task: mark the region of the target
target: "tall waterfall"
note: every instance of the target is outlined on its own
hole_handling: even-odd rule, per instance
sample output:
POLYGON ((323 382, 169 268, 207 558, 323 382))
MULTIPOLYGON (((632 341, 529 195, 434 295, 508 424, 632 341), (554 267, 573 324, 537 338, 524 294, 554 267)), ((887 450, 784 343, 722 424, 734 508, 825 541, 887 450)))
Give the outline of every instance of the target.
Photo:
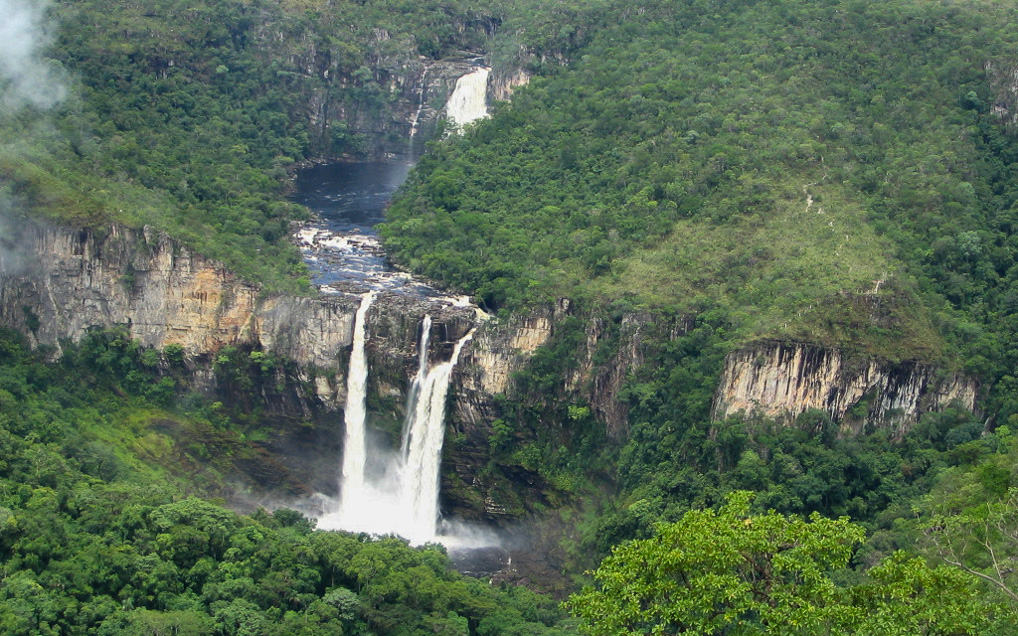
POLYGON ((434 535, 438 518, 439 473, 445 425, 444 420, 446 399, 452 372, 463 348, 473 335, 473 329, 456 343, 450 360, 435 365, 427 371, 412 414, 412 418, 408 418, 405 436, 408 442, 403 460, 401 494, 408 508, 411 537, 434 535))
POLYGON ((354 345, 350 360, 343 462, 340 505, 318 518, 318 527, 322 529, 339 529, 377 534, 398 534, 417 544, 436 540, 438 519, 439 474, 445 425, 445 405, 452 374, 463 349, 473 336, 473 329, 456 343, 449 360, 429 365, 428 353, 432 320, 427 314, 422 321, 418 349, 418 368, 408 393, 407 410, 400 450, 374 449, 367 443, 364 424, 364 397, 368 370, 364 355, 366 315, 375 293, 364 294, 355 320, 354 345), (374 467, 384 465, 384 470, 365 470, 370 456, 374 467))
POLYGON ((487 88, 487 81, 490 69, 486 67, 478 67, 477 69, 459 78, 453 92, 446 105, 446 116, 457 125, 462 126, 481 118, 487 116, 486 96, 487 88))
POLYGON ((368 370, 365 352, 367 314, 376 292, 372 291, 363 295, 355 317, 353 341, 347 380, 347 397, 345 407, 345 430, 343 452, 341 494, 343 511, 352 511, 359 503, 358 499, 364 491, 366 458, 367 454, 365 430, 365 404, 368 370))

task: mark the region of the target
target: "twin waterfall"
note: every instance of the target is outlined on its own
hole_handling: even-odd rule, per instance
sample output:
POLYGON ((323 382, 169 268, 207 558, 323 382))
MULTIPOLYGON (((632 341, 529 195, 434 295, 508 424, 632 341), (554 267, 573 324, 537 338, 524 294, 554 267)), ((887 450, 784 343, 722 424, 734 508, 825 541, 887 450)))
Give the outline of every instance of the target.
MULTIPOLYGON (((345 428, 339 500, 326 502, 324 513, 318 517, 318 528, 328 530, 332 529, 375 534, 398 534, 415 545, 438 540, 440 464, 444 433, 445 404, 452 374, 463 348, 472 339, 473 329, 456 343, 449 360, 432 364, 429 360, 431 316, 424 316, 418 347, 418 369, 408 392, 400 448, 391 449, 373 439, 366 424, 366 400, 369 371, 365 350, 368 339, 368 314, 377 292, 363 294, 354 322, 353 346, 349 362, 345 411, 345 428)), ((458 127, 487 116, 486 96, 489 68, 478 66, 459 78, 446 106, 446 116, 458 127)), ((420 117, 426 105, 426 68, 422 74, 418 107, 410 122, 410 143, 418 132, 420 117)), ((460 527, 453 536, 445 532, 441 538, 445 544, 482 541, 476 529, 460 527)))
POLYGON ((341 491, 338 509, 321 517, 317 527, 324 529, 338 529, 375 534, 398 534, 417 544, 437 540, 439 472, 444 434, 445 404, 452 372, 463 348, 473 335, 472 330, 457 342, 450 360, 429 365, 428 351, 432 318, 425 316, 421 328, 418 369, 408 393, 401 447, 397 453, 373 448, 370 454, 373 461, 381 460, 381 467, 369 467, 369 446, 365 423, 365 403, 368 372, 365 353, 367 315, 376 292, 370 292, 363 296, 355 319, 353 345, 348 375, 341 491))

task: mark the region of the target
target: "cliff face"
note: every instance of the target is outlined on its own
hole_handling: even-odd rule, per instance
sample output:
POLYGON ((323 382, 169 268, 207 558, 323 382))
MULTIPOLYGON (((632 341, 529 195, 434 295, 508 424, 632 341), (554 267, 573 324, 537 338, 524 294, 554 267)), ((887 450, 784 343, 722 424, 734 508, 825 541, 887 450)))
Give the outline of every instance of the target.
MULTIPOLYGON (((25 224, 17 237, 7 238, 0 248, 0 323, 21 329, 38 345, 60 346, 61 341, 77 341, 89 327, 123 325, 143 344, 161 349, 176 344, 186 353, 197 389, 215 390, 214 354, 227 345, 267 351, 294 362, 294 377, 279 378, 280 395, 263 396, 269 412, 286 417, 317 417, 337 440, 317 450, 324 456, 337 457, 340 415, 345 399, 345 380, 359 295, 343 294, 308 297, 266 295, 215 263, 156 233, 114 226, 104 233, 25 224)), ((369 409, 373 426, 396 436, 404 414, 406 393, 418 366, 417 348, 424 314, 433 317, 428 356, 433 361, 449 359, 454 343, 473 328, 477 330, 453 374, 447 418, 447 442, 442 477, 443 510, 464 516, 498 518, 508 509, 496 485, 485 482, 492 422, 502 416, 498 395, 520 398, 513 377, 568 319, 582 323, 583 339, 562 380, 561 397, 588 404, 613 438, 624 438, 628 431, 626 405, 618 398, 629 373, 643 364, 643 341, 652 330, 655 338, 678 336, 688 325, 658 326, 650 314, 632 313, 611 320, 595 315, 576 316, 566 298, 546 309, 499 320, 479 321, 474 308, 451 305, 445 301, 386 292, 378 295, 368 314, 369 409)), ((974 410, 977 388, 972 381, 913 362, 896 364, 848 361, 839 351, 801 344, 765 343, 728 355, 712 409, 716 419, 740 412, 789 419, 809 409, 821 409, 850 430, 869 424, 892 425, 901 432, 926 412, 942 409, 953 402, 974 410)), ((540 493, 542 486, 523 470, 515 479, 520 493, 540 493)), ((335 480, 315 482, 319 490, 335 480)))
POLYGON ((532 74, 524 68, 500 68, 493 71, 489 83, 489 98, 494 101, 509 101, 515 89, 528 84, 532 78, 532 74))
MULTIPOLYGON (((344 399, 345 369, 352 338, 354 315, 361 300, 355 294, 308 297, 263 295, 257 287, 244 282, 219 265, 156 233, 114 226, 104 235, 93 231, 43 227, 27 224, 18 238, 18 267, 0 270, 0 321, 28 333, 35 344, 59 347, 62 340, 78 341, 90 326, 126 325, 132 337, 151 347, 180 346, 188 358, 200 362, 225 346, 249 346, 295 361, 302 380, 314 382, 316 397, 327 409, 340 408, 344 399)), ((390 293, 380 295, 368 317, 371 361, 386 376, 411 375, 416 366, 416 344, 420 323, 426 313, 432 314, 437 334, 433 356, 441 356, 449 338, 464 333, 473 319, 470 309, 455 308, 433 301, 390 293)))
POLYGON ((901 433, 924 413, 941 410, 953 403, 974 411, 977 389, 975 382, 955 374, 942 374, 934 367, 913 362, 893 364, 874 361, 850 362, 838 351, 803 344, 763 343, 757 346, 732 353, 727 358, 713 406, 714 419, 720 419, 740 412, 790 420, 809 409, 822 410, 848 430, 866 424, 892 425, 901 433))
MULTIPOLYGON (((321 458, 298 456, 282 461, 297 473, 302 462, 321 460, 325 464, 339 456, 340 414, 346 398, 346 375, 353 334, 354 317, 361 300, 357 293, 309 297, 266 295, 219 265, 157 233, 114 226, 105 232, 48 227, 28 223, 0 246, 0 323, 27 333, 33 344, 59 348, 61 342, 79 340, 90 327, 126 326, 131 336, 151 348, 182 347, 196 388, 208 391, 219 389, 212 364, 216 352, 228 346, 263 350, 295 362, 295 377, 278 378, 281 395, 263 396, 268 412, 286 418, 317 417, 321 434, 335 439, 327 445, 319 438, 321 458)), ((378 294, 367 316, 368 400, 372 426, 396 435, 404 414, 406 393, 417 368, 421 324, 426 313, 432 317, 428 357, 432 362, 449 359, 454 344, 479 322, 474 308, 451 305, 445 301, 387 292, 378 294)), ((482 324, 456 371, 448 417, 451 434, 472 441, 450 457, 469 485, 486 462, 487 436, 498 411, 493 395, 511 391, 510 377, 551 334, 552 314, 482 324)), ((307 470, 306 483, 326 492, 335 487, 335 477, 317 479, 307 470)), ((449 505, 471 508, 474 515, 483 514, 484 504, 474 501, 449 505)))
POLYGON ((1018 67, 1011 61, 991 61, 984 62, 984 69, 992 95, 991 112, 999 118, 1007 126, 1012 128, 1018 124, 1018 67))
POLYGON ((504 416, 497 396, 505 396, 511 400, 526 400, 515 380, 515 374, 524 370, 535 353, 554 338, 566 319, 580 320, 583 326, 583 343, 566 365, 569 369, 554 396, 539 396, 550 401, 563 400, 587 404, 612 437, 623 439, 628 432, 628 412, 619 395, 629 372, 643 363, 642 338, 650 319, 648 314, 631 314, 621 317, 619 325, 593 315, 576 316, 571 301, 562 297, 553 305, 522 315, 515 315, 501 321, 491 320, 480 327, 469 349, 465 351, 453 379, 455 391, 448 415, 450 447, 444 457, 442 491, 444 508, 462 517, 486 516, 490 519, 497 519, 541 500, 544 487, 539 476, 516 466, 503 466, 506 475, 514 484, 515 492, 507 493, 484 477, 490 457, 489 437, 492 433, 492 422, 504 416), (612 352, 602 361, 604 350, 612 352))
POLYGON ((299 108, 291 115, 307 119, 312 152, 319 155, 349 153, 375 156, 411 154, 415 150, 409 140, 412 131, 427 135, 436 122, 441 108, 452 92, 457 79, 471 70, 472 60, 486 55, 481 49, 498 27, 497 19, 480 16, 470 19, 450 15, 448 26, 456 30, 459 46, 468 49, 435 60, 436 51, 407 32, 379 27, 360 33, 358 27, 351 27, 353 46, 343 37, 324 37, 318 28, 303 27, 271 20, 254 28, 253 36, 267 63, 281 68, 298 95, 299 108))

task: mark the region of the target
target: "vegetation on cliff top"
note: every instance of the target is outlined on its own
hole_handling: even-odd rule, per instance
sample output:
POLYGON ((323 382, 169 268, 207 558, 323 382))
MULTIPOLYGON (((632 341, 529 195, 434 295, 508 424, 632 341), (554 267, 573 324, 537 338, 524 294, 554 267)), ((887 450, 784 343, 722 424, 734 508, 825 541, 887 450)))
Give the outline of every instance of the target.
POLYGON ((0 193, 18 209, 72 224, 120 223, 155 226, 273 290, 307 291, 306 270, 289 238, 290 224, 307 213, 286 200, 288 169, 301 160, 370 151, 369 139, 351 123, 318 121, 323 115, 308 112, 312 99, 345 111, 351 121, 383 130, 399 96, 389 84, 422 54, 434 58, 465 48, 477 48, 487 36, 485 26, 492 18, 457 1, 340 3, 327 9, 322 2, 217 1, 136 3, 119 0, 66 0, 49 4, 45 24, 52 23, 53 43, 46 52, 59 72, 46 79, 63 83, 68 97, 47 111, 4 101, 0 121, 0 193))
POLYGON ((1013 47, 1013 7, 922 2, 829 2, 644 3, 638 12, 624 2, 567 67, 517 93, 512 103, 465 135, 435 145, 392 210, 384 234, 395 258, 415 269, 473 293, 490 307, 514 306, 555 296, 690 313, 719 308, 730 316, 738 340, 765 335, 855 347, 891 359, 986 356, 980 332, 997 311, 1006 310, 1015 247, 1011 237, 1011 141, 987 107, 992 91, 983 64, 1013 47))

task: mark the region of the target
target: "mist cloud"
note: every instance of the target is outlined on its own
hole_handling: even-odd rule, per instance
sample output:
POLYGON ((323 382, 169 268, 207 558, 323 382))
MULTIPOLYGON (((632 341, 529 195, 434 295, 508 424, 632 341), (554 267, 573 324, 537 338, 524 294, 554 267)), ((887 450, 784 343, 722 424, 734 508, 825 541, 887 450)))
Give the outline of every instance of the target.
POLYGON ((63 99, 67 91, 62 70, 59 64, 42 56, 42 51, 52 40, 52 29, 46 19, 46 10, 49 5, 48 0, 0 0, 0 107, 8 112, 26 106, 46 109, 55 105, 63 99))

